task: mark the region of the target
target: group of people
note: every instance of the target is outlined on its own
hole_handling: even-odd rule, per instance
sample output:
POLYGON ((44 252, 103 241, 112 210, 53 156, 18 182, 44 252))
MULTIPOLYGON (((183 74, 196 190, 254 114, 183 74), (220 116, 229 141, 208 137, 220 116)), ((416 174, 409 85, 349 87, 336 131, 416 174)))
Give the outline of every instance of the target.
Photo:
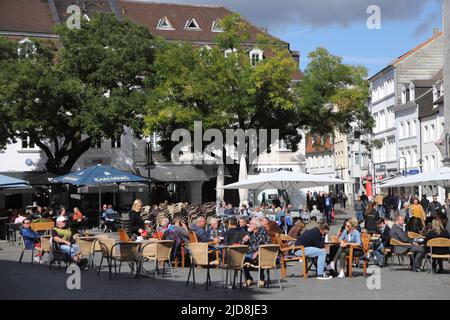
MULTIPOLYGON (((385 261, 384 252, 385 248, 391 248, 390 240, 393 239, 409 245, 396 248, 399 254, 408 252, 412 252, 414 257, 411 260, 411 271, 420 271, 424 257, 427 252, 427 244, 429 240, 437 238, 449 238, 448 212, 448 206, 440 203, 435 195, 430 202, 424 195, 421 201, 416 197, 412 197, 407 201, 400 201, 401 206, 393 208, 392 203, 393 197, 389 196, 377 195, 372 202, 361 196, 358 197, 354 205, 359 229, 374 234, 380 234, 380 239, 374 246, 374 258, 376 263, 380 266, 385 266, 385 261), (412 239, 408 237, 408 232, 412 232, 420 237, 412 239)), ((442 271, 442 260, 433 261, 433 269, 437 268, 438 263, 439 267, 438 273, 442 271)), ((449 250, 446 248, 436 250, 442 254, 448 254, 449 250)))

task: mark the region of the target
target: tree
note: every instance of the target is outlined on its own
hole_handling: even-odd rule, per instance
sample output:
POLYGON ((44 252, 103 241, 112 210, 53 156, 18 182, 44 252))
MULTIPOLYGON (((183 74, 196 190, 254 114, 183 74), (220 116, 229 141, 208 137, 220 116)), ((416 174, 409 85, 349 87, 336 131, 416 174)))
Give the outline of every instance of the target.
POLYGON ((300 125, 314 133, 324 134, 331 133, 335 130, 341 133, 348 134, 353 129, 352 124, 357 124, 356 130, 362 135, 370 134, 374 125, 374 120, 367 106, 369 97, 369 89, 367 79, 367 68, 343 64, 340 57, 332 55, 324 48, 319 48, 309 54, 310 61, 299 84, 296 89, 299 103, 299 109, 301 121, 300 125))
MULTIPOLYGON (((104 139, 112 139, 122 135, 126 127, 131 128, 137 137, 142 133, 143 121, 142 116, 147 95, 152 86, 154 51, 155 41, 146 28, 136 25, 129 21, 118 21, 113 15, 101 14, 89 21, 83 21, 79 30, 71 30, 64 26, 58 26, 56 31, 60 38, 59 50, 48 49, 38 41, 34 40, 38 45, 36 54, 29 58, 13 59, 9 56, 0 55, 0 59, 6 67, 0 76, 0 98, 1 112, 7 120, 7 138, 13 141, 24 136, 29 136, 38 147, 42 149, 47 157, 46 167, 48 171, 58 174, 68 173, 77 160, 96 143, 104 139)), ((7 41, 1 40, 4 46, 12 46, 7 41)))
MULTIPOLYGON (((193 131, 194 121, 203 121, 203 130, 218 129, 224 133, 226 129, 280 129, 280 136, 294 140, 299 136, 295 124, 296 114, 294 96, 290 90, 291 76, 297 67, 286 46, 271 48, 272 56, 251 66, 247 47, 243 44, 249 38, 246 24, 235 14, 221 20, 221 27, 226 30, 218 36, 217 46, 209 49, 195 46, 188 43, 179 44, 169 43, 158 49, 155 62, 156 86, 148 102, 146 122, 147 133, 157 132, 161 139, 162 152, 166 159, 170 160, 172 149, 176 143, 171 140, 172 131, 182 128, 193 131), (224 52, 228 49, 232 52, 226 58, 224 52)), ((239 167, 236 163, 227 165, 232 175, 237 179, 239 167)), ((224 148, 224 157, 229 156, 224 148)), ((261 41, 261 48, 266 44, 261 41)))

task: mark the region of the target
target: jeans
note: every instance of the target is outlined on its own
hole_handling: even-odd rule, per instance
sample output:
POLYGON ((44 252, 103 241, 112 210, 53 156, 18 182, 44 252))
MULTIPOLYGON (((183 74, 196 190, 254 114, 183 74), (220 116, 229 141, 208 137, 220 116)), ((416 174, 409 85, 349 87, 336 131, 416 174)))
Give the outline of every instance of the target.
MULTIPOLYGON (((317 267, 317 273, 319 277, 323 275, 324 271, 326 256, 327 255, 325 250, 323 249, 312 247, 306 247, 305 250, 305 256, 309 258, 318 258, 317 267)), ((302 256, 302 252, 303 251, 300 250, 296 251, 295 255, 300 257, 302 256)))
POLYGON ((363 220, 364 220, 364 215, 363 211, 356 211, 356 217, 358 221, 359 222, 363 220))
POLYGON ((328 225, 329 224, 331 224, 332 220, 331 215, 332 207, 325 207, 324 212, 325 217, 326 217, 328 225))
MULTIPOLYGON (((253 279, 250 273, 250 268, 248 267, 244 267, 245 279, 248 280, 253 280, 253 279)), ((257 262, 255 263, 254 259, 252 259, 253 254, 246 254, 244 262, 249 262, 255 264, 257 264, 257 262)), ((260 281, 264 281, 265 280, 264 271, 265 270, 261 270, 260 275, 260 281)), ((258 259, 257 257, 256 260, 258 259)))
MULTIPOLYGON (((350 255, 350 247, 346 247, 346 248, 339 247, 338 251, 334 259, 334 263, 336 264, 336 263, 339 258, 340 264, 340 269, 345 270, 346 268, 346 257, 350 255)), ((354 249, 353 252, 353 257, 360 257, 363 253, 363 251, 358 249, 354 249)), ((353 263, 353 261, 350 261, 350 263, 353 263)))
POLYGON ((76 256, 80 250, 78 245, 74 244, 70 246, 63 244, 61 245, 60 246, 60 250, 64 253, 68 255, 72 258, 76 256))
POLYGON ((383 251, 385 247, 383 243, 381 243, 375 248, 374 252, 373 252, 378 265, 380 266, 384 266, 385 258, 383 252, 383 251))

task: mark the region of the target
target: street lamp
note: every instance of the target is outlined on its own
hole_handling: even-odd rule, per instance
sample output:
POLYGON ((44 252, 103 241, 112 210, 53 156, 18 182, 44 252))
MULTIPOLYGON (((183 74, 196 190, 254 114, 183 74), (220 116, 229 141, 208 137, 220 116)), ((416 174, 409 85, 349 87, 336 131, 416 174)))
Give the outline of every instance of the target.
POLYGON ((400 173, 400 162, 403 158, 405 161, 405 169, 403 174, 406 178, 408 174, 407 167, 407 161, 406 157, 400 157, 398 161, 398 169, 400 173))
POLYGON ((147 169, 148 177, 149 198, 149 202, 150 204, 151 196, 151 179, 150 181, 151 175, 151 169, 154 169, 155 166, 153 161, 153 157, 152 142, 150 137, 149 141, 146 142, 146 156, 147 162, 145 168, 147 169))

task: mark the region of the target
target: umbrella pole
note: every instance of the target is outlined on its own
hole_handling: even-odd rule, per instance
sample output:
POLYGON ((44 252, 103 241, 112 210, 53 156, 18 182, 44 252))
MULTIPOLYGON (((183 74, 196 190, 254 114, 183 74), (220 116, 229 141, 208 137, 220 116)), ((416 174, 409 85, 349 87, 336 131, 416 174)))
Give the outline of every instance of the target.
POLYGON ((99 227, 101 224, 101 210, 102 206, 101 202, 102 200, 101 191, 101 187, 99 184, 99 227))

